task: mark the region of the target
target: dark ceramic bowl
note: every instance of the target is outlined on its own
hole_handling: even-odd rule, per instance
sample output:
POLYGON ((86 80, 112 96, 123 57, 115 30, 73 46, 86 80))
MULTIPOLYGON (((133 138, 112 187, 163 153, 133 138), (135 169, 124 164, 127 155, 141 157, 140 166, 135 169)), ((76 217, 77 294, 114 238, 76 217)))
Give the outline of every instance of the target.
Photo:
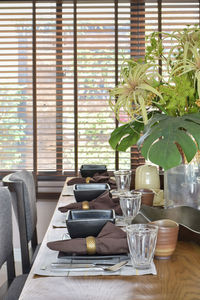
POLYGON ((75 184, 73 190, 75 198, 77 202, 88 201, 90 201, 96 198, 106 191, 110 190, 110 186, 106 183, 94 183, 90 184, 75 184))
POLYGON ((88 236, 92 236, 96 237, 99 233, 103 227, 108 221, 114 223, 115 223, 115 214, 114 210, 70 210, 67 212, 66 223, 69 234, 71 238, 79 238, 83 237, 84 238, 88 236))
POLYGON ((80 169, 81 176, 84 177, 94 177, 92 176, 96 173, 102 173, 107 171, 107 167, 104 165, 82 165, 80 169))

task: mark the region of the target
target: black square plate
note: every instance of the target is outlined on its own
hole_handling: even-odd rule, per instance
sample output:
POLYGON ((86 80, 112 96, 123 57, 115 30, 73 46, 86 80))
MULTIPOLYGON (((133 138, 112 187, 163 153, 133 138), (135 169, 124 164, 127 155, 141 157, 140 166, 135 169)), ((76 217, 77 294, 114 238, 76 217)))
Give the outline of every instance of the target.
POLYGON ((69 234, 71 238, 80 238, 80 237, 84 238, 88 236, 92 236, 96 237, 107 222, 110 222, 115 223, 115 214, 114 210, 69 210, 67 213, 66 223, 69 234))
POLYGON ((92 183, 90 184, 75 184, 73 188, 74 195, 77 202, 88 201, 90 201, 96 198, 106 191, 108 191, 110 190, 110 186, 106 183, 92 183))
POLYGON ((103 173, 107 171, 107 169, 106 165, 82 165, 80 169, 81 176, 84 177, 94 177, 92 176, 96 173, 103 173))

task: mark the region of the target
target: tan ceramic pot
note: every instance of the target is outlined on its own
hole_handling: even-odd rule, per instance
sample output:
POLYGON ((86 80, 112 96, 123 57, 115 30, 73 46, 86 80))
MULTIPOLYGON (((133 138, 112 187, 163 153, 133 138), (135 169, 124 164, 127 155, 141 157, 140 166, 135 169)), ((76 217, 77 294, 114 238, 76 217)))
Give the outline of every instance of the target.
POLYGON ((158 230, 157 242, 154 257, 158 259, 166 259, 170 258, 174 251, 176 247, 178 235, 179 228, 179 224, 174 221, 167 219, 161 219, 163 220, 158 220, 150 223, 157 225, 158 225, 159 229, 158 230))
POLYGON ((141 202, 141 203, 145 205, 152 206, 153 204, 154 196, 154 192, 148 189, 135 189, 137 190, 134 190, 142 193, 141 202))
POLYGON ((145 164, 136 168, 135 177, 135 189, 139 189, 143 188, 148 189, 160 189, 160 179, 158 170, 156 166, 149 165, 145 164))

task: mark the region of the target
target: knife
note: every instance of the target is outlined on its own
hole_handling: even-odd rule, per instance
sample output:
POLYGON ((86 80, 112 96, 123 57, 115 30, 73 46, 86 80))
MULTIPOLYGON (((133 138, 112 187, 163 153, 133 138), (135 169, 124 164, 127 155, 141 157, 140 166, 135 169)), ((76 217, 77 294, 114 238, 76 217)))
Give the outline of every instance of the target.
MULTIPOLYGON (((95 264, 82 264, 66 263, 51 263, 51 268, 54 269, 62 270, 66 271, 66 269, 72 270, 73 269, 84 269, 93 268, 97 265, 95 264)), ((99 266, 100 267, 105 265, 99 265, 97 267, 99 266)))

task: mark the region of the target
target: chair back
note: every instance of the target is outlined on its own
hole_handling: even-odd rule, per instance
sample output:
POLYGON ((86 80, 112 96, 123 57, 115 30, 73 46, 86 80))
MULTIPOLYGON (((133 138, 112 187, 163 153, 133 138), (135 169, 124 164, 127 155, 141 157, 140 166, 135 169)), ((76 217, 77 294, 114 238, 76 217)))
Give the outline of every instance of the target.
POLYGON ((28 273, 30 269, 31 265, 29 251, 29 242, 31 241, 32 250, 33 254, 38 244, 37 239, 36 225, 37 223, 36 198, 34 178, 33 177, 32 172, 27 171, 23 170, 10 174, 2 179, 3 184, 8 187, 11 193, 12 197, 12 201, 19 228, 20 241, 21 249, 22 261, 22 265, 23 273, 28 273))
POLYGON ((12 231, 12 219, 11 200, 11 196, 7 187, 0 187, 0 269, 4 263, 7 262, 7 270, 8 284, 9 286, 15 277, 15 273, 14 258, 13 252, 12 231))

